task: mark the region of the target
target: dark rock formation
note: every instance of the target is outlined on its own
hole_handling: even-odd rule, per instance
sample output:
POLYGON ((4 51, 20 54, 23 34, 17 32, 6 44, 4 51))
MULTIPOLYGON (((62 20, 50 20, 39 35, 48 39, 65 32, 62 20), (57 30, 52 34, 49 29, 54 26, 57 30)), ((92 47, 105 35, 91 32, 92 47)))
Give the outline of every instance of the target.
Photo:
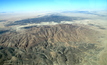
POLYGON ((17 21, 13 22, 15 23, 7 24, 6 26, 19 25, 25 25, 31 23, 35 23, 48 22, 52 22, 53 21, 59 23, 62 21, 67 21, 80 20, 85 18, 75 17, 71 17, 58 15, 46 15, 46 16, 35 18, 26 19, 17 21))

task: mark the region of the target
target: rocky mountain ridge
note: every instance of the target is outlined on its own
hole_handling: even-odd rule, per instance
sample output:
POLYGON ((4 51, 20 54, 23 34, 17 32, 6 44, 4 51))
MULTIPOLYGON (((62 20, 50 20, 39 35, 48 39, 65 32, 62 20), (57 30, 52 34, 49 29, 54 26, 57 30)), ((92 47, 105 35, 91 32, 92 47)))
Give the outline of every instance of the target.
POLYGON ((22 32, 8 32, 1 35, 0 36, 0 61, 1 59, 0 64, 3 65, 9 64, 16 65, 27 65, 25 64, 32 65, 83 65, 81 64, 86 63, 88 65, 88 63, 92 63, 97 65, 97 63, 96 63, 98 59, 95 54, 99 53, 99 50, 102 50, 102 48, 96 46, 100 45, 99 44, 98 40, 97 42, 100 33, 91 29, 90 29, 86 26, 77 25, 69 24, 57 24, 59 25, 47 26, 34 27, 27 29, 26 29, 22 32), (90 61, 88 60, 89 56, 92 61, 90 61), (92 58, 95 57, 96 59, 92 58), (90 56, 93 55, 92 57, 90 56), (94 51, 96 52, 93 52, 94 51))

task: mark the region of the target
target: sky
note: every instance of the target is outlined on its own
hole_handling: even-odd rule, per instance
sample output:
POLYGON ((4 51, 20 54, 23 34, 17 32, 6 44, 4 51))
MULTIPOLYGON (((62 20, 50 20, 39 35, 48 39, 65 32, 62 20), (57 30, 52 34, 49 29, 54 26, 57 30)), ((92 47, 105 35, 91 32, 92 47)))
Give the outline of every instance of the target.
POLYGON ((107 0, 0 0, 0 12, 4 13, 7 12, 21 12, 36 11, 59 11, 62 10, 60 11, 65 10, 63 11, 68 10, 107 10, 107 0))

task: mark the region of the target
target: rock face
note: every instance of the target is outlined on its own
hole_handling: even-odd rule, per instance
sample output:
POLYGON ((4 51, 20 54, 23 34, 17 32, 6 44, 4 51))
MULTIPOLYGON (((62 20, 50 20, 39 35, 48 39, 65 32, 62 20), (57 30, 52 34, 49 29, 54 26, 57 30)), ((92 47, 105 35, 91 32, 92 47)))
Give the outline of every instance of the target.
POLYGON ((97 65, 96 60, 97 62, 97 58, 95 54, 99 53, 99 50, 101 50, 101 48, 97 47, 98 44, 96 40, 97 40, 98 36, 99 33, 93 30, 88 28, 85 26, 76 25, 68 24, 62 24, 58 25, 48 26, 32 27, 34 28, 26 29, 23 33, 17 32, 8 32, 1 35, 0 36, 0 65, 10 65, 8 64, 15 65, 83 65, 83 63, 87 65, 91 63, 93 64, 91 65, 97 65))

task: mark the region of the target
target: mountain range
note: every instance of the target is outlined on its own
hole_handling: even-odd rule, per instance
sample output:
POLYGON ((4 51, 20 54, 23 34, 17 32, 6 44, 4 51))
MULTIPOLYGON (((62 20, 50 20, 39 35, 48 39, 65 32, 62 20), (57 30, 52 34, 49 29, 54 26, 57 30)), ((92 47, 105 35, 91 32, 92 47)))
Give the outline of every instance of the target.
POLYGON ((60 24, 56 25, 52 25, 50 26, 48 25, 44 26, 40 26, 29 28, 19 32, 11 31, 6 32, 6 33, 0 35, 0 65, 10 65, 8 64, 17 65, 83 65, 84 63, 89 64, 87 63, 92 63, 96 65, 97 65, 97 61, 98 57, 96 57, 96 53, 97 55, 102 49, 102 48, 98 46, 100 45, 98 41, 97 42, 100 33, 91 29, 90 29, 86 26, 74 24, 60 24), (89 58, 92 59, 90 62, 89 58), (94 59, 95 58, 97 59, 94 59))

